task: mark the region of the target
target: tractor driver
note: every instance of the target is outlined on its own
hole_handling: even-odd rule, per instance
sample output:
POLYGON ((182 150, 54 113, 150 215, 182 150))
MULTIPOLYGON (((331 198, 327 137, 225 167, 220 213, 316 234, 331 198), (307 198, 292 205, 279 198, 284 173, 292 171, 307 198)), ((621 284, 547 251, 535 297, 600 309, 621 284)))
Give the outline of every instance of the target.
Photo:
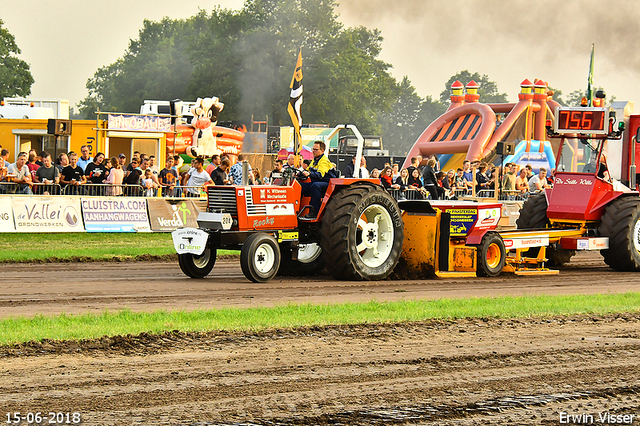
POLYGON ((304 217, 309 219, 317 217, 321 205, 321 201, 328 187, 331 175, 330 171, 335 167, 333 165, 325 154, 326 144, 322 141, 315 141, 313 147, 313 152, 314 158, 309 167, 299 173, 303 192, 303 196, 310 196, 313 210, 304 217))

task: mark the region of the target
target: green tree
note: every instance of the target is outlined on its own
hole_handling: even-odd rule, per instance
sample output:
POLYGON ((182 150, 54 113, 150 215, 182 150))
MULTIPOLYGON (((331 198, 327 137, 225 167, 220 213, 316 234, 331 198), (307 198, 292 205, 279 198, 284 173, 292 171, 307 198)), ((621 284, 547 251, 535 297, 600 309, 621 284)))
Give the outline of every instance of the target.
POLYGON ((80 113, 87 118, 96 118, 93 114, 97 108, 108 111, 137 112, 145 99, 158 99, 167 100, 184 97, 193 69, 189 56, 188 48, 198 22, 197 16, 185 21, 166 18, 159 22, 145 20, 139 34, 139 39, 130 41, 129 47, 124 57, 111 64, 97 70, 93 77, 86 84, 89 94, 79 105, 80 113))
POLYGON ((166 18, 159 22, 146 21, 138 39, 132 41, 124 57, 110 65, 100 68, 88 82, 89 95, 81 102, 80 108, 87 117, 98 107, 103 110, 135 112, 144 99, 193 99, 206 96, 217 96, 226 104, 220 119, 248 122, 252 116, 261 119, 268 115, 270 124, 290 125, 286 108, 289 97, 289 86, 299 48, 303 48, 304 123, 334 124, 347 122, 356 124, 364 133, 380 132, 379 115, 390 110, 395 98, 395 80, 388 72, 390 65, 378 59, 382 40, 379 31, 362 27, 345 29, 338 21, 334 11, 336 4, 333 0, 247 0, 242 10, 238 11, 216 8, 209 13, 202 11, 188 20, 171 20, 166 18))
POLYGON ((31 74, 29 64, 14 56, 21 53, 21 51, 15 41, 15 37, 3 26, 5 22, 0 19, 0 99, 7 97, 20 96, 28 96, 31 92, 31 86, 35 82, 31 74))
POLYGON ((482 75, 476 72, 471 74, 467 69, 452 76, 445 85, 445 90, 440 93, 440 101, 446 105, 450 105, 451 86, 456 80, 460 81, 465 86, 472 80, 479 84, 478 94, 480 95, 479 101, 485 103, 500 103, 507 102, 507 93, 499 93, 497 83, 490 80, 486 74, 482 75))
MULTIPOLYGON (((568 98, 565 103, 558 101, 560 103, 567 106, 581 106, 582 98, 587 96, 587 92, 585 88, 585 90, 575 90, 570 93, 568 98)), ((605 103, 610 106, 613 101, 617 98, 614 96, 605 96, 605 103)), ((594 98, 597 91, 604 91, 603 87, 598 87, 593 90, 594 98)))
POLYGON ((441 102, 433 100, 431 96, 422 99, 416 92, 406 75, 397 86, 396 99, 389 112, 381 115, 380 120, 385 148, 390 150, 391 155, 405 155, 428 125, 444 112, 446 108, 441 102))

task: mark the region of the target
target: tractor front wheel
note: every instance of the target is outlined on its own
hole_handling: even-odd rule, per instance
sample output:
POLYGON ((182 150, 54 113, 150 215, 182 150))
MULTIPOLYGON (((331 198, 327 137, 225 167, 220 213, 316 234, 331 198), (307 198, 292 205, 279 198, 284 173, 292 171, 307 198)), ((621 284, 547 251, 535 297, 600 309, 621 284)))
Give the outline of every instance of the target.
POLYGON ((325 263, 322 254, 322 250, 319 244, 316 243, 300 244, 298 248, 298 253, 297 260, 292 259, 292 248, 281 247, 281 261, 278 275, 292 275, 309 276, 321 274, 325 267, 325 263))
POLYGON ((259 232, 249 236, 245 241, 242 247, 240 256, 241 264, 241 268, 246 278, 253 282, 266 282, 272 279, 278 271, 280 264, 280 253, 279 246, 276 239, 271 235, 263 232, 259 232))
POLYGON ((206 248, 201 255, 187 254, 179 254, 178 259, 179 265, 184 274, 192 278, 200 279, 206 277, 212 270, 216 262, 217 250, 214 248, 206 248))
POLYGON ((617 199, 607 206, 601 220, 601 224, 598 230, 599 235, 609 237, 609 249, 601 250, 605 263, 614 269, 621 271, 640 271, 640 200, 634 197, 624 197, 626 198, 617 199))
POLYGON ((321 246, 325 262, 330 267, 333 278, 345 280, 378 280, 386 278, 393 270, 399 259, 401 253, 403 240, 403 224, 400 210, 396 201, 383 187, 361 184, 343 188, 333 194, 324 212, 321 228, 321 246))

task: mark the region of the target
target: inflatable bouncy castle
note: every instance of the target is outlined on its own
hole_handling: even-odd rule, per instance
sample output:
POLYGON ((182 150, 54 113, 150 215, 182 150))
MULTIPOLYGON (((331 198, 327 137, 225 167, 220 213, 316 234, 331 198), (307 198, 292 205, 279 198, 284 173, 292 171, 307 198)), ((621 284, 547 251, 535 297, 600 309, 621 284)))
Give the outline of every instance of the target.
POLYGON ((498 143, 515 144, 515 151, 498 160, 522 165, 531 164, 535 172, 541 167, 551 170, 555 164, 555 159, 551 145, 546 136, 546 120, 553 118, 555 108, 560 105, 552 99, 553 92, 548 91, 547 83, 538 79, 533 84, 526 78, 522 83, 517 103, 507 103, 485 104, 479 102, 478 84, 472 81, 465 86, 458 80, 452 84, 451 104, 447 111, 427 127, 409 151, 403 167, 409 167, 411 157, 421 156, 426 160, 432 154, 438 155, 442 171, 461 167, 463 160, 493 162, 499 158, 494 153, 498 143))
POLYGON ((237 156, 241 151, 245 133, 241 131, 225 127, 217 126, 218 115, 225 105, 216 97, 210 98, 198 98, 195 104, 190 111, 193 116, 190 124, 181 124, 177 125, 175 137, 170 133, 166 135, 168 155, 180 155, 186 158, 193 158, 199 155, 210 157, 215 154, 222 155, 228 155, 232 163, 236 162, 237 156))

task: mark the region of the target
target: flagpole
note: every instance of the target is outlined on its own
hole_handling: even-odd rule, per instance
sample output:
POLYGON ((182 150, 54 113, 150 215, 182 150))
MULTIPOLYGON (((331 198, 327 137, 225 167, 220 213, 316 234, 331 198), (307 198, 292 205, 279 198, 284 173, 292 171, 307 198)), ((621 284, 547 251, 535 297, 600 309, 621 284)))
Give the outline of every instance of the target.
POLYGON ((588 105, 589 107, 593 106, 593 83, 594 61, 594 43, 592 43, 592 48, 591 52, 589 72, 588 79, 587 95, 588 105))

